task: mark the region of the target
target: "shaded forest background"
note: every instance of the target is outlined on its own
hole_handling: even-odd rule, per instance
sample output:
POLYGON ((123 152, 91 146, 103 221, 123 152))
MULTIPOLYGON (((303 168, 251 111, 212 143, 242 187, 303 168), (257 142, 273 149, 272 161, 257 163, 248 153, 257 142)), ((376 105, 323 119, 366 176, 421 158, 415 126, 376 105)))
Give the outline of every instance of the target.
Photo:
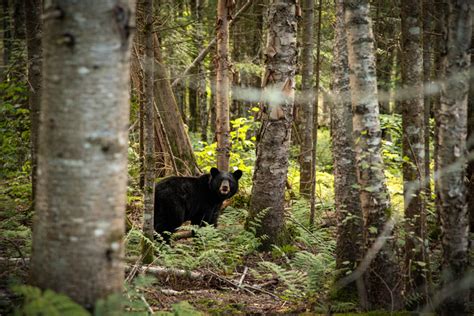
MULTIPOLYGON (((89 65, 76 74, 65 71, 78 55, 84 56, 84 65, 95 58, 77 40, 66 2, 56 1, 46 8, 40 0, 1 1, 0 161, 0 311, 31 315, 73 312, 98 315, 114 312, 150 314, 165 310, 177 314, 300 313, 415 312, 467 315, 473 310, 472 234, 474 213, 473 149, 474 103, 471 63, 472 5, 469 1, 427 0, 375 0, 371 1, 309 0, 294 1, 138 0, 136 4, 113 2, 113 19, 103 14, 104 37, 124 48, 118 57, 107 56, 114 69, 107 73, 111 86, 94 86, 89 65), (174 236, 170 246, 155 239, 149 216, 153 211, 153 183, 169 175, 189 176, 204 173, 215 167, 243 170, 239 193, 224 205, 217 228, 183 226, 174 236), (127 142, 115 148, 114 137, 94 140, 107 155, 117 150, 126 163, 126 176, 119 173, 104 186, 77 189, 73 172, 53 179, 36 172, 39 164, 63 158, 52 155, 74 146, 83 125, 74 122, 95 121, 127 142), (119 201, 112 208, 125 209, 125 219, 115 214, 90 216, 91 228, 99 218, 119 227, 120 251, 109 251, 110 239, 94 247, 105 263, 86 259, 76 265, 77 249, 49 242, 45 241, 60 229, 65 236, 87 235, 80 244, 96 245, 95 230, 85 231, 66 225, 76 214, 36 226, 32 234, 34 218, 51 219, 47 205, 67 191, 77 199, 58 201, 58 209, 70 209, 70 201, 94 197, 95 191, 119 201), (105 110, 80 108, 92 99, 105 110), (44 263, 58 255, 53 265, 58 272, 50 272, 44 263), (71 104, 79 104, 73 114, 60 110, 71 104), (61 123, 54 127, 69 132, 55 132, 46 117, 61 123), (89 75, 91 88, 74 78, 89 75), (112 124, 123 121, 126 132, 112 124), (119 262, 112 270, 105 264, 119 262), (126 202, 119 197, 126 192, 126 202)), ((105 214, 106 204, 90 208, 90 214, 105 214)), ((88 11, 82 7, 84 16, 94 16, 93 0, 88 11)))

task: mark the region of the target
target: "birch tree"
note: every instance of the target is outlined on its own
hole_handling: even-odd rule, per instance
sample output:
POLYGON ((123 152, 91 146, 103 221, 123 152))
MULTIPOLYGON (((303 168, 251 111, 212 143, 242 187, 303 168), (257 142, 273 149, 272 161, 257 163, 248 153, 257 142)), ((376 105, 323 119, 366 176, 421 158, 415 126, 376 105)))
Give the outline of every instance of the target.
POLYGON ((285 187, 287 175, 291 127, 293 117, 292 110, 294 103, 295 77, 297 56, 296 34, 297 28, 297 13, 295 1, 291 0, 274 0, 269 4, 268 15, 268 25, 267 44, 265 52, 266 58, 265 73, 262 82, 264 97, 267 101, 263 110, 262 125, 259 132, 256 152, 257 156, 253 178, 253 184, 250 202, 250 218, 255 219, 262 210, 266 213, 257 232, 259 236, 265 235, 269 237, 263 241, 262 248, 269 249, 272 244, 281 244, 285 242, 287 235, 284 219, 285 187))
POLYGON ((405 290, 408 296, 422 291, 422 298, 417 302, 423 306, 429 294, 427 289, 426 260, 427 253, 425 248, 426 236, 426 226, 425 199, 423 194, 425 173, 424 157, 425 153, 424 146, 424 105, 423 82, 423 58, 421 16, 421 2, 401 0, 402 57, 402 81, 404 89, 410 89, 411 94, 402 101, 403 153, 404 202, 405 216, 405 229, 406 233, 405 248, 405 290))
POLYGON ((228 73, 230 65, 228 49, 229 47, 229 19, 233 6, 233 1, 218 0, 217 9, 217 22, 216 26, 217 38, 217 51, 216 62, 217 66, 216 85, 216 119, 217 159, 217 168, 228 172, 230 155, 230 134, 229 111, 229 98, 230 86, 228 73))
MULTIPOLYGON (((384 168, 380 150, 381 142, 381 134, 377 93, 377 84, 374 49, 374 39, 372 31, 372 24, 369 14, 369 4, 367 0, 347 0, 345 4, 345 17, 349 57, 350 81, 353 117, 353 135, 355 144, 356 164, 358 183, 360 187, 360 198, 364 219, 365 247, 367 252, 375 248, 374 243, 382 232, 390 232, 391 221, 389 219, 391 208, 389 197, 385 182, 384 168)), ((365 279, 369 308, 385 308, 390 309, 399 308, 401 304, 399 274, 398 266, 393 253, 393 241, 386 237, 380 236, 384 244, 377 252, 365 271, 365 279)))
POLYGON ((127 183, 127 158, 129 99, 129 43, 132 8, 126 1, 69 1, 47 1, 43 17, 44 25, 43 37, 44 73, 39 139, 37 196, 35 202, 36 216, 34 221, 31 272, 33 283, 44 289, 48 288, 66 294, 90 310, 96 301, 113 293, 121 293, 123 284, 123 249, 124 217, 127 183))
MULTIPOLYGON (((331 112, 332 148, 333 152, 335 201, 337 216, 336 268, 341 271, 354 270, 362 257, 363 245, 363 238, 362 231, 363 227, 362 214, 360 207, 359 192, 357 188, 357 178, 355 160, 354 143, 352 137, 353 126, 352 122, 351 95, 349 83, 349 74, 347 44, 344 16, 344 0, 336 0, 336 16, 333 67, 333 107, 331 112)), ((338 293, 344 298, 349 297, 357 298, 357 291, 356 284, 352 283, 338 293)), ((360 289, 362 298, 365 302, 363 289, 360 289)))
POLYGON ((451 293, 449 298, 444 302, 439 311, 441 315, 468 315, 467 305, 469 301, 469 289, 458 286, 460 281, 465 277, 468 270, 468 236, 469 224, 466 199, 465 172, 465 161, 467 126, 467 99, 469 87, 470 51, 472 28, 472 13, 474 6, 470 1, 448 1, 447 34, 447 43, 442 65, 443 69, 443 80, 441 84, 441 95, 440 106, 437 116, 439 129, 438 136, 438 160, 440 175, 438 182, 439 186, 440 212, 442 231, 443 258, 442 263, 442 286, 459 288, 451 293))

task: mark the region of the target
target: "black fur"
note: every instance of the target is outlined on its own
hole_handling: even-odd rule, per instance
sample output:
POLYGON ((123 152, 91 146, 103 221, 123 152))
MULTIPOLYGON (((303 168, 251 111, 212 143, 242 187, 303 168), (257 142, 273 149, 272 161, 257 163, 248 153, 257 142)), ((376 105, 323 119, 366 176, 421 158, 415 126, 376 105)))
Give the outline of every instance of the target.
POLYGON ((198 177, 169 177, 156 184, 155 191, 154 218, 154 228, 165 240, 169 240, 169 234, 162 234, 168 232, 172 233, 186 221, 190 220, 192 225, 197 225, 201 226, 207 223, 216 226, 220 209, 224 200, 233 196, 238 190, 238 181, 242 175, 242 171, 238 170, 232 173, 220 171, 216 168, 212 168, 210 174, 205 174, 198 177), (224 188, 225 181, 228 180, 228 187, 224 188), (223 189, 228 189, 228 192, 222 193, 223 189))

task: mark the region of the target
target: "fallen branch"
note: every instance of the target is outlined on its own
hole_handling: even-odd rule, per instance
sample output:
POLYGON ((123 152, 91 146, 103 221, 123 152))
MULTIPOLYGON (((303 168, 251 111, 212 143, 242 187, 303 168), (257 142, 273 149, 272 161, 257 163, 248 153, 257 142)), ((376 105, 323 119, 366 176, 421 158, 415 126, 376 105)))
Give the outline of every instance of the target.
POLYGON ((248 271, 248 267, 246 265, 243 272, 243 273, 239 281, 238 286, 239 287, 241 287, 245 278, 246 275, 248 271))
POLYGON ((179 291, 172 289, 160 289, 160 292, 166 295, 173 296, 179 296, 187 294, 200 294, 205 293, 210 291, 208 290, 189 290, 179 291))
POLYGON ((147 273, 158 277, 169 276, 180 277, 187 278, 193 280, 201 280, 205 279, 205 275, 201 273, 192 271, 182 270, 183 269, 168 268, 157 266, 144 266, 135 265, 131 266, 128 266, 126 270, 131 271, 137 270, 141 273, 147 273))
POLYGON ((208 269, 207 270, 208 274, 209 273, 218 279, 219 279, 237 288, 237 289, 241 289, 253 295, 255 295, 256 294, 244 287, 246 286, 241 286, 233 281, 223 277, 215 273, 208 269))
POLYGON ((10 258, 0 257, 0 263, 11 264, 16 264, 21 263, 24 265, 30 264, 29 263, 30 259, 28 258, 10 258))

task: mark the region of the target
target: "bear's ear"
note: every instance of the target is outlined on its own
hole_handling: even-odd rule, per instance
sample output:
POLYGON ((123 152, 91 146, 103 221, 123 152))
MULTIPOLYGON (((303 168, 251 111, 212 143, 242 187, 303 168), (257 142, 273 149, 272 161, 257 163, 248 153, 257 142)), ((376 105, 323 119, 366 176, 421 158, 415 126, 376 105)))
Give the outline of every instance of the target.
POLYGON ((213 167, 212 169, 211 167, 210 173, 212 177, 216 177, 220 172, 218 169, 213 167))
POLYGON ((235 180, 239 180, 242 176, 242 174, 243 174, 241 170, 237 170, 233 172, 233 177, 234 175, 235 180))

